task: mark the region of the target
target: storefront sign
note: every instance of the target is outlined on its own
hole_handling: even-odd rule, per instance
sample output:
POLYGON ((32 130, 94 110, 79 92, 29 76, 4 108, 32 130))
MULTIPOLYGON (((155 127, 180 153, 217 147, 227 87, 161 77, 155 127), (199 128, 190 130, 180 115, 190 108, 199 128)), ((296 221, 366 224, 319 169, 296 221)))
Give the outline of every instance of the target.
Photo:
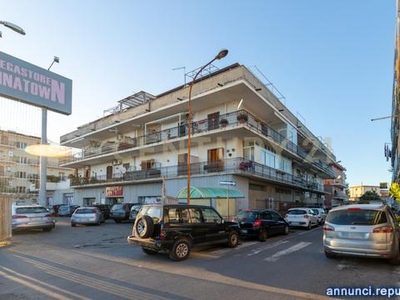
POLYGON ((106 196, 109 197, 123 196, 123 186, 113 186, 109 187, 106 187, 106 196))

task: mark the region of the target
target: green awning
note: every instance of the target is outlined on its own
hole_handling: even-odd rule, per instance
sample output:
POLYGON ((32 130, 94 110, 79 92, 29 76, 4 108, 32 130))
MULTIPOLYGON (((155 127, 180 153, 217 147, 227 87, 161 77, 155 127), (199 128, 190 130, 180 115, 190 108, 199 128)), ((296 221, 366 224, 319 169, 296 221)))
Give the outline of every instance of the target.
MULTIPOLYGON (((190 198, 194 199, 213 198, 227 198, 228 196, 228 188, 224 188, 204 187, 190 187, 190 198)), ((229 188, 229 198, 244 198, 244 195, 239 191, 235 189, 231 188, 229 188)), ((177 195, 177 198, 182 199, 186 199, 187 197, 187 187, 185 187, 180 190, 177 195)))

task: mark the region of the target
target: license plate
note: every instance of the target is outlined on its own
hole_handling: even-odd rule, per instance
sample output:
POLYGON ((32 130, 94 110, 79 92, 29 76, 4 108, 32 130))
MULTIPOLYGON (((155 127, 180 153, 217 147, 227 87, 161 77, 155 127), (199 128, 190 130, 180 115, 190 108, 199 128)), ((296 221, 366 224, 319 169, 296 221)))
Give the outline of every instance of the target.
POLYGON ((241 233, 247 234, 248 232, 248 230, 241 230, 241 233))

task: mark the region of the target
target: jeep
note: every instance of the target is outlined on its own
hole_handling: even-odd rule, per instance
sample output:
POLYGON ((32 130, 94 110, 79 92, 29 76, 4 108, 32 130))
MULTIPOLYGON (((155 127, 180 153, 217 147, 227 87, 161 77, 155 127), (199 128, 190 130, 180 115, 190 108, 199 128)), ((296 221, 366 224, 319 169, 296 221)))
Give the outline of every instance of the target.
POLYGON ((141 208, 133 225, 132 234, 127 237, 127 243, 141 246, 144 253, 150 255, 154 255, 161 251, 165 251, 169 253, 170 260, 179 261, 185 260, 189 256, 191 249, 195 247, 222 244, 232 248, 238 245, 240 237, 240 228, 238 223, 234 222, 225 221, 217 211, 212 206, 178 204, 145 204, 141 208))

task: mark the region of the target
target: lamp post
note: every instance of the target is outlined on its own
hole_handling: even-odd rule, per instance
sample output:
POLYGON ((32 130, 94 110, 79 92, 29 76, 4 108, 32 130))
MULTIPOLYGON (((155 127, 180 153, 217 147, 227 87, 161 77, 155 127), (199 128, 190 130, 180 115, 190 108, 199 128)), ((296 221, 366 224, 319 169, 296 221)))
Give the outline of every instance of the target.
MULTIPOLYGON (((5 26, 6 27, 7 27, 20 34, 24 35, 26 34, 24 30, 19 26, 10 22, 4 21, 0 21, 0 24, 5 26)), ((0 33, 0 38, 1 36, 1 31, 0 33)))
MULTIPOLYGON (((47 157, 41 153, 40 158, 40 180, 39 201, 40 205, 45 206, 47 205, 47 190, 46 186, 47 182, 47 157)), ((41 140, 41 145, 47 145, 48 141, 47 140, 47 110, 46 106, 41 108, 42 113, 41 140)), ((55 62, 59 64, 59 57, 54 56, 54 58, 51 64, 48 69, 49 71, 55 62)))
POLYGON ((227 49, 223 49, 210 61, 207 64, 203 65, 195 75, 192 80, 190 84, 189 90, 188 107, 188 138, 187 169, 187 204, 190 204, 190 199, 191 201, 190 195, 191 189, 190 191, 191 171, 191 129, 192 123, 191 125, 192 118, 191 99, 192 89, 195 81, 198 76, 204 69, 215 61, 223 58, 228 55, 228 51, 227 49))

